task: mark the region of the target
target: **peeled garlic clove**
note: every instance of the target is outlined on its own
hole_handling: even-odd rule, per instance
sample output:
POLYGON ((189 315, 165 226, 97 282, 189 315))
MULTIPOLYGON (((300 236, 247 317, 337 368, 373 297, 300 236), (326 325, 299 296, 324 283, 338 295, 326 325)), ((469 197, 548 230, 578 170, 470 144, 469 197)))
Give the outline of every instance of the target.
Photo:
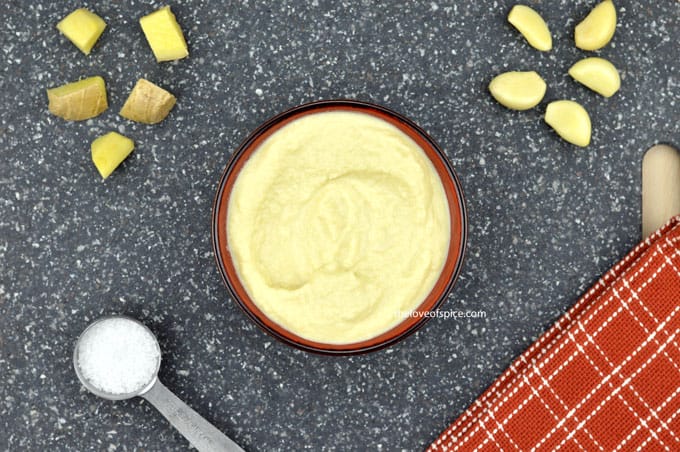
POLYGON ((510 12, 508 16, 508 20, 524 37, 531 46, 541 51, 549 51, 552 47, 552 40, 550 32, 544 20, 536 11, 529 7, 524 5, 515 5, 510 12))
POLYGON ((609 43, 615 33, 617 16, 615 8, 611 0, 605 0, 597 5, 582 22, 577 25, 575 29, 575 39, 576 47, 585 50, 596 50, 600 49, 609 43))
POLYGON ((544 120, 564 139, 569 142, 578 146, 585 147, 590 143, 591 133, 591 123, 590 118, 586 110, 579 104, 573 101, 567 100, 560 100, 549 103, 547 107, 544 120))
POLYGON ((489 85, 489 90, 494 98, 501 104, 508 108, 516 110, 527 110, 537 105, 544 97, 546 90, 546 84, 542 78, 534 71, 522 72, 514 71, 501 74, 492 79, 489 85))
POLYGON ((621 82, 619 74, 615 66, 610 62, 605 59, 597 57, 591 57, 580 60, 571 67, 568 72, 574 79, 594 91, 605 97, 610 97, 619 90, 621 82))

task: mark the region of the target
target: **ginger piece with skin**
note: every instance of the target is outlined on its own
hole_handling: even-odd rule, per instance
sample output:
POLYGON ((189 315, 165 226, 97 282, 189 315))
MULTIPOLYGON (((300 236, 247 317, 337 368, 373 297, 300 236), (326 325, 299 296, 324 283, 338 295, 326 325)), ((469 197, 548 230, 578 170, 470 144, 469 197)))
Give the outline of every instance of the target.
POLYGON ((153 124, 161 122, 169 113, 176 103, 176 98, 171 93, 147 80, 142 78, 136 84, 119 113, 122 116, 130 120, 147 124, 153 124))
POLYGON ((64 119, 78 121, 88 119, 99 115, 108 108, 107 96, 106 92, 105 83, 102 77, 95 76, 47 90, 47 94, 49 103, 48 108, 51 113, 64 119))

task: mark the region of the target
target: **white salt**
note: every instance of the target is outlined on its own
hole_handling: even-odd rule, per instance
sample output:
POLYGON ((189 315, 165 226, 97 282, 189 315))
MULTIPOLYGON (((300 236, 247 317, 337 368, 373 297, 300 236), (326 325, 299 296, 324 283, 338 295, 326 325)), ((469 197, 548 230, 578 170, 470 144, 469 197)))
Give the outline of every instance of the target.
POLYGON ((134 393, 141 390, 153 380, 160 358, 160 354, 156 339, 146 328, 134 321, 123 318, 112 318, 97 322, 84 333, 78 345, 78 364, 82 377, 97 389, 106 393, 118 395, 134 393))

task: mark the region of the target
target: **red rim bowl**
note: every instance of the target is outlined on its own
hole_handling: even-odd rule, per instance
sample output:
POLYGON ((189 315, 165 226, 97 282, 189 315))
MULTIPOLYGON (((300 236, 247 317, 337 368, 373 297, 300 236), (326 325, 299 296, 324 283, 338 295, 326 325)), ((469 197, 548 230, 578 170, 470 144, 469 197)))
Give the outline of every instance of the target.
POLYGON ((445 301, 461 270, 467 238, 467 216, 463 192, 458 176, 444 153, 426 132, 407 118, 382 106, 353 100, 323 100, 294 107, 268 120, 258 127, 239 147, 232 155, 220 180, 212 211, 212 240, 217 264, 223 280, 233 298, 247 315, 262 329, 284 343, 306 351, 336 355, 358 354, 376 350, 389 346, 403 339, 421 327, 431 316, 422 313, 435 311, 445 301), (447 258, 441 274, 430 293, 416 310, 422 315, 407 318, 389 330, 373 338, 350 344, 328 344, 305 339, 279 325, 266 316, 250 298, 239 278, 229 250, 227 238, 227 214, 230 194, 239 173, 248 159, 270 135, 285 125, 303 116, 328 111, 346 111, 364 113, 382 119, 395 126, 416 142, 431 161, 442 182, 448 203, 451 223, 451 234, 447 258))

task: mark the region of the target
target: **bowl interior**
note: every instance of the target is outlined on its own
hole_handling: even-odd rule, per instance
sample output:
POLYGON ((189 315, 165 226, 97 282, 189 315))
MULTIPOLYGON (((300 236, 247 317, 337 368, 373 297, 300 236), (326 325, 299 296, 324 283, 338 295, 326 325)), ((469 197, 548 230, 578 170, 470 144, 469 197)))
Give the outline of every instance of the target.
POLYGON ((347 354, 367 352, 388 346, 405 337, 424 324, 429 317, 423 316, 409 317, 387 331, 371 339, 349 344, 329 344, 312 341, 299 336, 269 319, 250 298, 239 278, 230 253, 227 238, 227 220, 229 197, 240 171, 248 159, 269 136, 288 123, 306 115, 329 111, 350 111, 368 114, 386 121, 398 128, 416 142, 431 161, 441 180, 449 206, 451 233, 447 258, 440 276, 429 294, 416 310, 422 312, 434 310, 445 300, 461 269, 467 235, 467 220, 463 193, 458 177, 444 154, 432 139, 418 126, 403 116, 377 105, 348 100, 333 100, 316 102, 295 107, 265 122, 250 135, 233 154, 225 169, 220 181, 213 208, 212 229, 213 245, 218 267, 225 283, 234 298, 247 315, 268 333, 290 345, 309 351, 330 354, 347 354))

